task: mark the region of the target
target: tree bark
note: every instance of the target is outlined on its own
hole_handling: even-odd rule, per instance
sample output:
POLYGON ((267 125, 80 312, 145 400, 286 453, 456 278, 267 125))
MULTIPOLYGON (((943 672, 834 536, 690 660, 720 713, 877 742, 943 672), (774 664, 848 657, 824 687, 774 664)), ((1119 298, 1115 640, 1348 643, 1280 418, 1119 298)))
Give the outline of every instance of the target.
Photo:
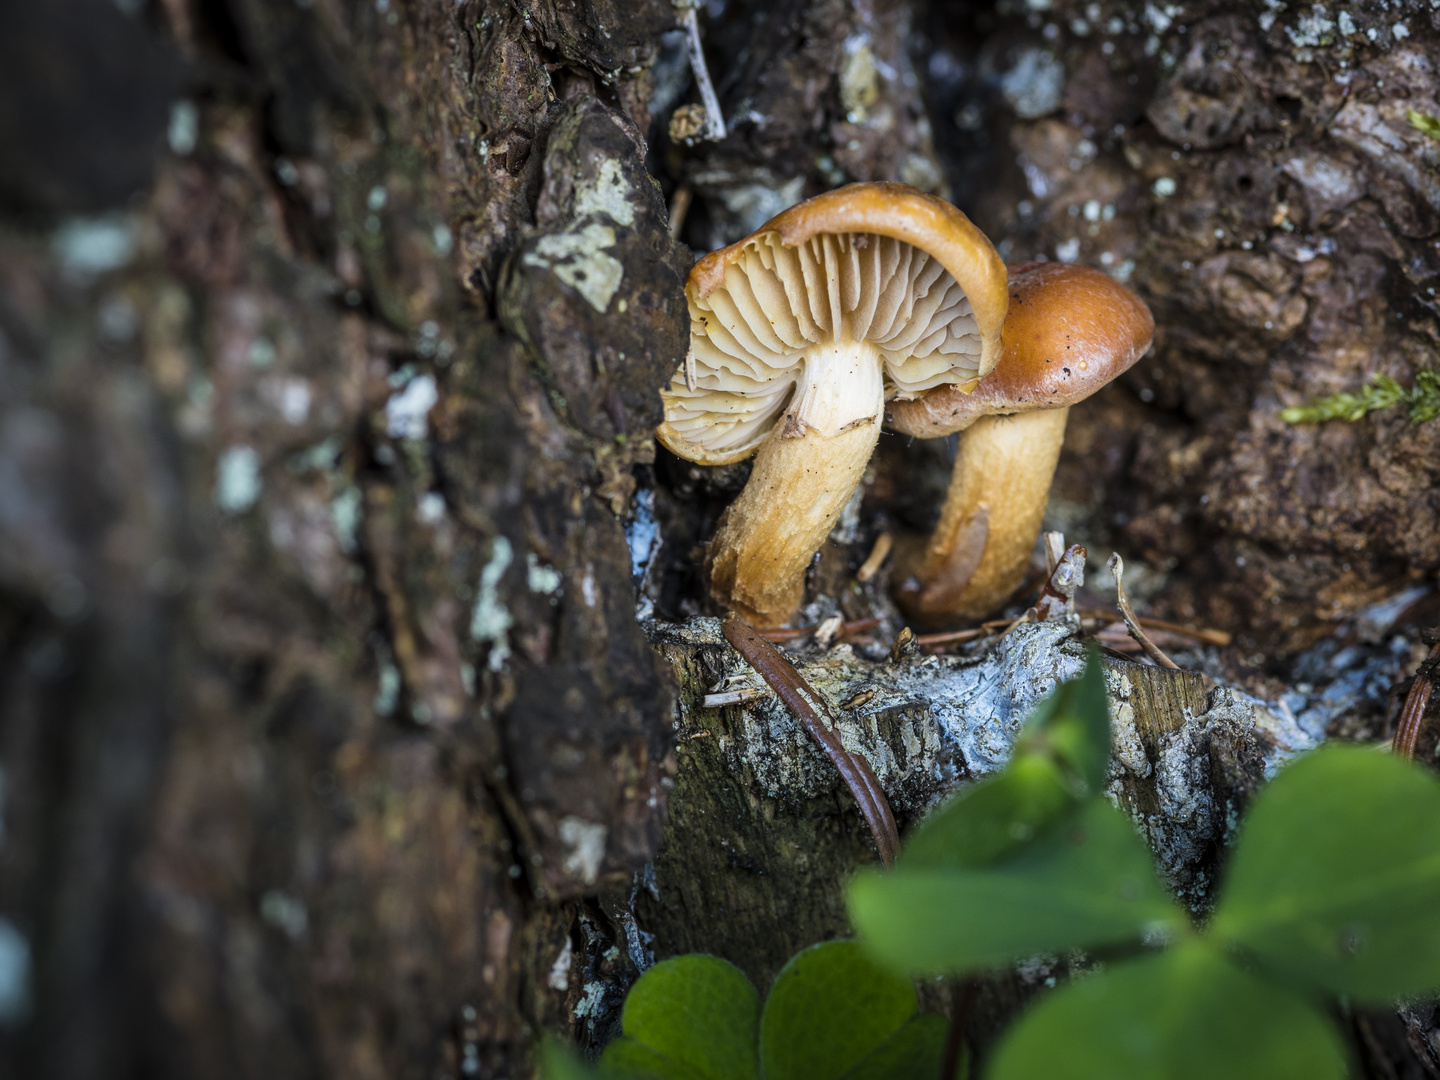
MULTIPOLYGON (((540 1031, 598 1046, 612 1033, 625 987, 652 958, 699 947, 729 955, 763 985, 793 949, 843 931, 839 882, 870 854, 859 817, 794 724, 764 702, 716 715, 694 703, 737 663, 712 632, 696 555, 745 470, 693 468, 653 448, 659 387, 686 355, 685 248, 667 212, 693 197, 680 237, 702 250, 736 239, 793 200, 856 179, 899 179, 954 198, 1012 258, 1065 257, 1107 267, 1150 301, 1160 328, 1154 355, 1073 415, 1050 514, 1102 561, 1108 543, 1144 561, 1131 589, 1150 611, 1237 630, 1240 643, 1205 662, 1274 698, 1297 653, 1440 568, 1440 421, 1412 426, 1399 411, 1323 428, 1281 425, 1281 404, 1435 365, 1439 146, 1407 123, 1406 108, 1440 114, 1428 7, 1336 17, 1315 11, 1054 2, 1045 9, 835 0, 714 3, 700 18, 729 137, 685 147, 666 135, 672 110, 696 98, 674 9, 664 1, 57 0, 0 15, 0 1073, 21 1076, 528 1076, 540 1031)), ((1177 891, 1203 905, 1228 814, 1254 785, 1266 720, 1233 694, 1115 660, 1110 681, 1122 739, 1113 792, 1147 828, 1177 891)), ((877 689, 851 732, 906 821, 1004 756, 1004 730, 983 746, 937 715, 935 680, 957 686, 985 664, 1011 680, 1011 719, 1079 653, 1058 640, 1005 667, 1027 630, 990 659, 886 659, 864 651, 803 654, 822 684, 877 689)), ((805 616, 893 617, 883 577, 860 589, 851 576, 881 528, 927 527, 948 473, 942 448, 886 437, 858 500, 813 569, 805 616)), ((1353 1020, 1367 1071, 1419 1067, 1396 1020, 1353 1020)), ((1029 989, 1018 983, 983 1004, 977 1028, 993 1032, 1029 989)), ((1331 724, 1373 738, 1384 718, 1351 708, 1331 724)), ((1409 1012, 1414 1046, 1430 1045, 1426 1010, 1409 1012)))

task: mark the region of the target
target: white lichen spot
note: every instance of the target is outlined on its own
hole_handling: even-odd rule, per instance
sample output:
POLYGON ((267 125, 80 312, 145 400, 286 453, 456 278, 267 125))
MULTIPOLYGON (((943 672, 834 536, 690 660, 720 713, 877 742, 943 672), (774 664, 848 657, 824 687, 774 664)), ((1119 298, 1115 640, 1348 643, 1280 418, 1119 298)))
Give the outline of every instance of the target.
POLYGON ((362 495, 358 486, 350 485, 332 500, 329 505, 329 514, 341 551, 350 555, 358 549, 358 530, 361 518, 362 506, 362 495))
POLYGON ((1177 187, 1176 181, 1172 178, 1167 176, 1161 176, 1155 180, 1152 186, 1152 190, 1155 195, 1161 198, 1167 198, 1175 194, 1177 187))
POLYGON ((1325 6, 1317 4, 1306 14, 1300 16, 1295 27, 1285 27, 1286 34, 1295 46, 1302 47, 1316 47, 1333 43, 1337 25, 1334 19, 1330 18, 1325 6))
POLYGON ((619 162, 613 159, 606 159, 599 164, 593 182, 577 187, 574 204, 574 214, 577 219, 596 213, 608 215, 617 225, 630 226, 634 224, 634 207, 631 189, 625 179, 619 162))
POLYGON ((562 867, 566 873, 578 875, 585 884, 592 884, 597 880, 606 849, 607 827, 602 824, 593 823, 574 816, 567 816, 561 820, 558 832, 566 851, 562 859, 562 867))
POLYGON ((22 932, 8 919, 0 917, 0 1024, 11 1025, 21 1022, 29 1015, 31 1003, 32 957, 30 944, 22 932))
POLYGON ((722 201, 727 211, 737 217, 744 232, 753 232, 765 222, 785 209, 799 202, 803 192, 804 176, 796 176, 775 189, 761 184, 742 184, 723 187, 720 192, 722 201))
POLYGON ((840 75, 841 100, 849 123, 861 124, 867 120, 870 109, 878 98, 877 66, 874 55, 869 46, 869 34, 858 34, 846 39, 844 43, 845 58, 840 75))
POLYGON ((573 1014, 576 1018, 581 1019, 593 1015, 598 1015, 602 1010, 606 993, 606 984, 600 981, 596 981, 584 984, 581 998, 573 1010, 573 1014))
POLYGON ((604 251, 617 243, 614 231, 611 227, 592 223, 575 232, 554 234, 542 237, 537 242, 533 251, 526 252, 522 258, 522 264, 550 270, 563 282, 575 289, 599 312, 604 313, 623 279, 623 265, 604 251))
POLYGON ((437 492, 426 492, 417 501, 416 516, 418 521, 427 525, 435 525, 444 520, 446 513, 446 504, 443 495, 437 492))
POLYGON ((179 156, 187 156, 193 152, 198 142, 200 114, 196 104, 186 99, 172 103, 167 133, 167 141, 172 152, 179 156))
POLYGON ((298 426, 303 425, 308 418, 312 400, 312 391, 307 381, 299 378, 287 378, 279 385, 278 406, 282 417, 289 425, 298 426))
POLYGON ((261 896, 259 908, 261 918, 266 924, 279 929, 293 940, 301 939, 308 927, 308 914, 303 901, 279 889, 269 889, 261 896))
POLYGON ((1396 22, 1391 29, 1392 36, 1397 40, 1402 40, 1410 37, 1410 32, 1407 25, 1402 22, 1396 22))
POLYGON ((397 705, 401 686, 401 679, 399 669, 385 657, 379 665, 377 693, 372 703, 376 714, 382 717, 392 715, 397 705))
POLYGON ((472 614, 470 633, 473 640, 490 644, 489 667, 491 671, 500 671, 509 654, 507 635, 514 619, 498 597, 498 585, 504 573, 513 560, 513 550, 508 538, 498 535, 492 543, 491 559, 482 570, 478 597, 472 614))
POLYGON ((581 591, 585 604, 592 608, 596 606, 599 599, 592 566, 587 563, 581 583, 581 591))
POLYGON ((1337 22, 1338 28, 1343 35, 1350 36, 1357 33, 1358 29, 1349 11, 1343 10, 1338 13, 1337 22))
POLYGON ((215 491, 214 495, 217 506, 226 514, 238 514, 250 509, 256 502, 262 490, 262 480, 258 453, 252 447, 240 445, 227 448, 218 458, 215 491))
POLYGON ((385 409, 387 432, 390 437, 423 440, 428 435, 428 413, 438 401, 438 392, 434 377, 427 373, 410 379, 401 391, 391 396, 386 402, 385 409))
POLYGON ((559 591, 562 583, 561 574, 550 565, 541 565, 536 555, 529 552, 526 557, 527 567, 527 585, 531 592, 553 595, 559 591))
POLYGON ((1037 48, 1027 48, 1019 56, 1016 63, 1000 80, 1001 92, 1021 119, 1036 119, 1044 116, 1059 108, 1063 95, 1065 73, 1062 63, 1049 51, 1037 48))
POLYGON ((553 989, 562 993, 568 990, 569 984, 569 974, 573 956, 573 946, 571 940, 567 937, 562 948, 551 967, 547 979, 547 984, 553 989))
POLYGON ((71 220, 62 225, 54 234, 52 246, 64 272, 71 276, 84 278, 120 269, 130 264, 138 250, 138 238, 133 221, 125 215, 114 214, 96 218, 71 220))

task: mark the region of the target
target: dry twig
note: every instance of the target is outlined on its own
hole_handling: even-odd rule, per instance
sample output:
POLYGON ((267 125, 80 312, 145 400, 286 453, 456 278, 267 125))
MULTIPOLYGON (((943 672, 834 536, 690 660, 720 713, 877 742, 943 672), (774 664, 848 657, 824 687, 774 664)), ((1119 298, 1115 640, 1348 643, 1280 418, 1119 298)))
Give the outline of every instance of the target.
MULTIPOLYGON (((758 631, 766 640, 773 642, 789 641, 809 636, 816 633, 821 627, 788 628, 758 631)), ((835 637, 836 640, 877 627, 883 622, 878 616, 843 623, 835 637)))
POLYGON ((695 7, 693 0, 678 0, 675 4, 682 28, 686 31, 690 63, 701 96, 706 118, 706 126, 702 138, 713 140, 720 140, 726 138, 726 130, 717 95, 712 84, 704 57, 695 7))
POLYGON ((827 754, 857 802, 869 826, 881 859, 887 867, 892 867, 899 847, 898 828, 887 799, 870 765, 864 758, 845 749, 836 730, 837 721, 823 697, 810 686, 782 654, 753 628, 740 619, 732 617, 722 623, 722 632, 728 641, 766 681, 827 754))
POLYGON ((1124 563, 1119 553, 1112 553, 1108 565, 1114 575, 1117 589, 1117 603, 1123 615, 1127 631, 1138 642, 1145 652, 1157 665, 1179 671, 1178 666, 1145 634, 1134 612, 1124 588, 1123 581, 1124 563))
POLYGON ((856 573, 856 580, 862 583, 870 581, 880 569, 893 548, 893 536, 887 532, 882 532, 876 539, 871 551, 856 573))
POLYGON ((1413 759, 1416 745, 1440 668, 1440 627, 1423 632, 1423 639, 1433 646, 1426 659, 1421 663, 1401 711, 1392 745, 1395 752, 1407 759, 1413 759))

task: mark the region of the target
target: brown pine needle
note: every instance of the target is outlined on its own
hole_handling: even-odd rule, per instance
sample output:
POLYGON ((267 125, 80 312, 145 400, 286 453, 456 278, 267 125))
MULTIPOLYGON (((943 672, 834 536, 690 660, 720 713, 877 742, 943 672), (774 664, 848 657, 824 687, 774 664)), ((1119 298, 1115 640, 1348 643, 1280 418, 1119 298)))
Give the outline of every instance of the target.
POLYGON ((869 826, 881 859, 887 867, 893 867, 899 845, 898 828, 887 799, 872 768, 864 758, 845 749, 836 730, 838 722, 824 698, 803 678, 789 661, 755 629, 740 619, 732 617, 722 622, 722 634, 776 693, 826 753, 857 802, 869 826))

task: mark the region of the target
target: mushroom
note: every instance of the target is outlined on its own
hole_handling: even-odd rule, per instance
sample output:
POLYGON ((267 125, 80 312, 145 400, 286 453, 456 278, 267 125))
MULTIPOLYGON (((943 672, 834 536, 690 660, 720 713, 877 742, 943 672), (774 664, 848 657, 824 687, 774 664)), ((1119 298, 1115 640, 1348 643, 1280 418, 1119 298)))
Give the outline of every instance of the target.
POLYGON ((962 397, 996 363, 1007 297, 1004 265, 988 239, 955 207, 901 183, 860 183, 820 195, 782 212, 749 237, 700 259, 691 270, 686 288, 691 317, 690 351, 662 397, 666 419, 655 432, 661 443, 681 458, 707 465, 727 464, 758 453, 747 487, 725 512, 707 549, 706 566, 713 598, 759 627, 780 626, 794 614, 803 596, 804 572, 858 485, 879 435, 886 398, 909 400, 948 384, 962 397))
POLYGON ((886 421, 898 432, 928 439, 963 431, 941 520, 927 541, 897 550, 896 600, 912 622, 928 625, 985 615, 1007 599, 1021 583, 1043 518, 1070 408, 1128 369, 1150 347, 1155 322, 1143 301, 1101 271, 1062 263, 1021 263, 1010 266, 1010 301, 1002 332, 1003 350, 999 364, 968 395, 943 386, 918 400, 891 404, 886 421))

